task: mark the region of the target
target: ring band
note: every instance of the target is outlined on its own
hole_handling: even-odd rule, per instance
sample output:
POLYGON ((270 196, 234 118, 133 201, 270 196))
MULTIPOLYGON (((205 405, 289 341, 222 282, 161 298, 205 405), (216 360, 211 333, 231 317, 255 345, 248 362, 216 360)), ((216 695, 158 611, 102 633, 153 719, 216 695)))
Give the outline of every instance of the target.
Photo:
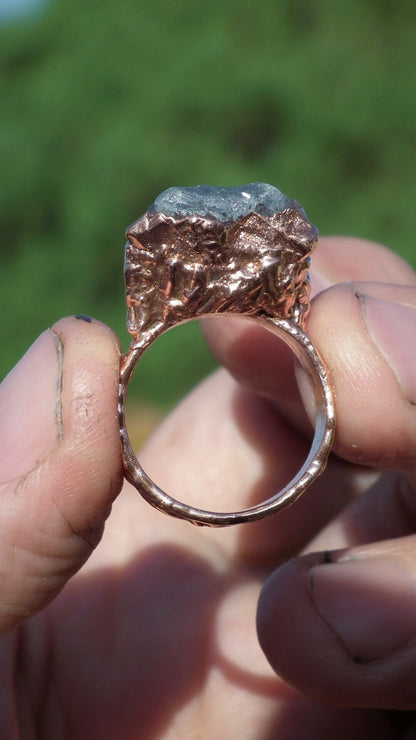
POLYGON ((294 502, 324 470, 332 446, 335 424, 334 397, 327 369, 304 329, 309 307, 310 288, 308 274, 310 254, 318 238, 317 229, 308 220, 301 206, 271 186, 257 183, 234 188, 213 188, 206 186, 191 188, 172 188, 162 193, 145 214, 128 228, 125 269, 128 314, 127 327, 133 338, 129 351, 123 356, 120 369, 119 420, 125 476, 151 505, 163 512, 199 525, 223 526, 261 519, 294 502), (156 338, 175 325, 214 314, 235 315, 248 318, 281 338, 294 353, 313 384, 316 408, 315 431, 310 451, 301 469, 284 488, 262 503, 236 512, 215 512, 190 506, 175 499, 158 487, 143 470, 130 443, 125 420, 126 398, 129 383, 137 363, 156 338))

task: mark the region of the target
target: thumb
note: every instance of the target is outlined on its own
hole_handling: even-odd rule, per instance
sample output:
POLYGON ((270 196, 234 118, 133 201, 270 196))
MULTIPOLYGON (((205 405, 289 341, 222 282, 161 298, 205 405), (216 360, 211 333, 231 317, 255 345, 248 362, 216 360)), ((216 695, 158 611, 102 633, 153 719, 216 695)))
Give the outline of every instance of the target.
POLYGON ((119 351, 117 339, 108 328, 94 321, 69 318, 61 321, 41 335, 0 385, 0 632, 4 632, 43 607, 58 593, 70 576, 80 568, 100 539, 104 522, 110 511, 111 503, 121 487, 122 473, 117 414, 119 351))
POLYGON ((258 615, 258 631, 261 644, 270 662, 282 678, 316 700, 339 706, 358 706, 372 708, 414 709, 416 673, 416 569, 414 536, 330 553, 316 553, 297 558, 280 567, 266 583, 259 602, 258 615))

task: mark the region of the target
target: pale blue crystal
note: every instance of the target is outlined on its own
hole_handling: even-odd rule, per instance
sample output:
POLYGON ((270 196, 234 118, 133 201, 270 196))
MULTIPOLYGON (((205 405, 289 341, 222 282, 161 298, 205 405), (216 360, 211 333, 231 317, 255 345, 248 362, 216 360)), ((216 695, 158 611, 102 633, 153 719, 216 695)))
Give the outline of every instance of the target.
POLYGON ((169 216, 180 218, 197 215, 206 218, 210 217, 222 223, 234 223, 239 219, 252 213, 269 216, 282 211, 293 204, 278 188, 264 183, 252 183, 235 187, 216 187, 205 185, 201 185, 193 187, 171 187, 160 194, 147 211, 151 213, 157 212, 169 216))

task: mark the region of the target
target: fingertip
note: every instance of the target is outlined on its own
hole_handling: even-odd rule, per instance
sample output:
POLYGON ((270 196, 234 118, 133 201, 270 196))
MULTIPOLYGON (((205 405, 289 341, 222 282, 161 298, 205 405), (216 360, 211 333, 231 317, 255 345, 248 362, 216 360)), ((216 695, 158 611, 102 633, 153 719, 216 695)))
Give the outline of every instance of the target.
POLYGON ((116 365, 119 363, 120 347, 120 342, 117 336, 109 326, 97 319, 81 314, 71 315, 60 319, 52 325, 51 330, 61 338, 62 342, 69 340, 85 347, 88 345, 88 354, 101 355, 101 359, 106 362, 110 361, 114 361, 116 365))
POLYGON ((50 463, 49 469, 56 467, 56 474, 66 482, 60 486, 59 500, 65 503, 66 516, 76 531, 90 521, 90 526, 102 525, 104 513, 119 490, 123 479, 117 408, 119 376, 120 348, 119 340, 109 327, 96 320, 87 321, 74 317, 67 317, 57 322, 52 328, 62 348, 61 407, 63 430, 63 440, 50 463), (72 490, 76 485, 78 481, 81 490, 89 486, 89 497, 74 496, 72 490))
POLYGON ((328 672, 328 659, 332 667, 339 659, 339 649, 319 615, 314 610, 310 596, 309 585, 310 569, 323 558, 315 554, 307 557, 292 560, 281 566, 266 582, 259 598, 257 614, 257 630, 260 644, 272 667, 281 678, 318 701, 327 698, 327 688, 325 680, 328 672), (317 675, 320 680, 316 681, 317 675))
POLYGON ((334 450, 342 457, 352 462, 374 465, 385 468, 398 468, 412 470, 416 464, 414 440, 416 436, 416 407, 404 397, 403 386, 412 397, 416 397, 416 376, 409 366, 413 367, 410 356, 414 346, 412 340, 416 326, 416 310, 409 307, 416 304, 416 288, 376 283, 346 283, 334 286, 315 298, 308 325, 308 332, 327 365, 335 390, 337 426, 334 450), (366 313, 372 303, 383 304, 386 316, 392 317, 387 324, 384 318, 383 347, 371 326, 366 313), (405 381, 401 382, 399 375, 405 360, 409 369, 405 381), (385 343, 399 358, 394 366, 385 343), (378 300, 367 299, 374 294, 378 300), (408 390, 412 381, 415 389, 408 390), (401 302, 403 310, 399 312, 401 302))
POLYGON ((409 589, 408 573, 396 579, 399 568, 390 560, 383 573, 383 562, 369 563, 361 560, 358 565, 354 557, 347 563, 333 561, 323 553, 315 553, 291 561, 280 567, 265 584, 258 603, 257 626, 260 645, 276 673, 288 683, 313 699, 326 704, 349 707, 414 709, 413 687, 415 678, 414 663, 414 624, 413 611, 407 608, 414 599, 414 589, 409 589), (369 580, 370 570, 379 568, 378 577, 369 580), (394 568, 394 580, 389 579, 394 568))

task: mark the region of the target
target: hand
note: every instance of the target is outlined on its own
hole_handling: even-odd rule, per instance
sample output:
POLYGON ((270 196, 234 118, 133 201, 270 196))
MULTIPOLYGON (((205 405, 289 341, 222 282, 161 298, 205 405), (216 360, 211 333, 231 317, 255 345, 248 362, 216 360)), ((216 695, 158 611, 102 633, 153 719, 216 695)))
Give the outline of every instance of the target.
MULTIPOLYGON (((146 738, 243 738, 249 740, 336 738, 401 738, 413 715, 379 712, 375 708, 414 708, 415 592, 416 546, 414 538, 416 445, 416 381, 412 339, 415 330, 416 284, 414 272, 393 254, 377 246, 351 240, 322 240, 314 259, 319 288, 346 280, 371 282, 337 285, 316 297, 307 330, 331 369, 336 391, 338 424, 335 453, 324 476, 292 507, 265 521, 223 530, 198 529, 152 510, 129 485, 115 501, 122 483, 116 410, 119 345, 109 330, 97 323, 67 318, 43 335, 0 387, 0 613, 1 737, 146 738), (276 676, 259 646, 254 626, 259 593, 258 623, 260 641, 276 676), (407 471, 379 475, 362 465, 407 471), (115 502, 100 544, 103 525, 115 502), (68 579, 92 555, 77 575, 68 579)), ((139 456, 147 472, 166 490, 187 502, 219 510, 240 508, 267 497, 300 466, 309 444, 297 387, 291 379, 292 359, 285 347, 257 328, 236 320, 212 319, 205 325, 210 344, 236 380, 223 370, 210 377, 165 421, 139 456)))

